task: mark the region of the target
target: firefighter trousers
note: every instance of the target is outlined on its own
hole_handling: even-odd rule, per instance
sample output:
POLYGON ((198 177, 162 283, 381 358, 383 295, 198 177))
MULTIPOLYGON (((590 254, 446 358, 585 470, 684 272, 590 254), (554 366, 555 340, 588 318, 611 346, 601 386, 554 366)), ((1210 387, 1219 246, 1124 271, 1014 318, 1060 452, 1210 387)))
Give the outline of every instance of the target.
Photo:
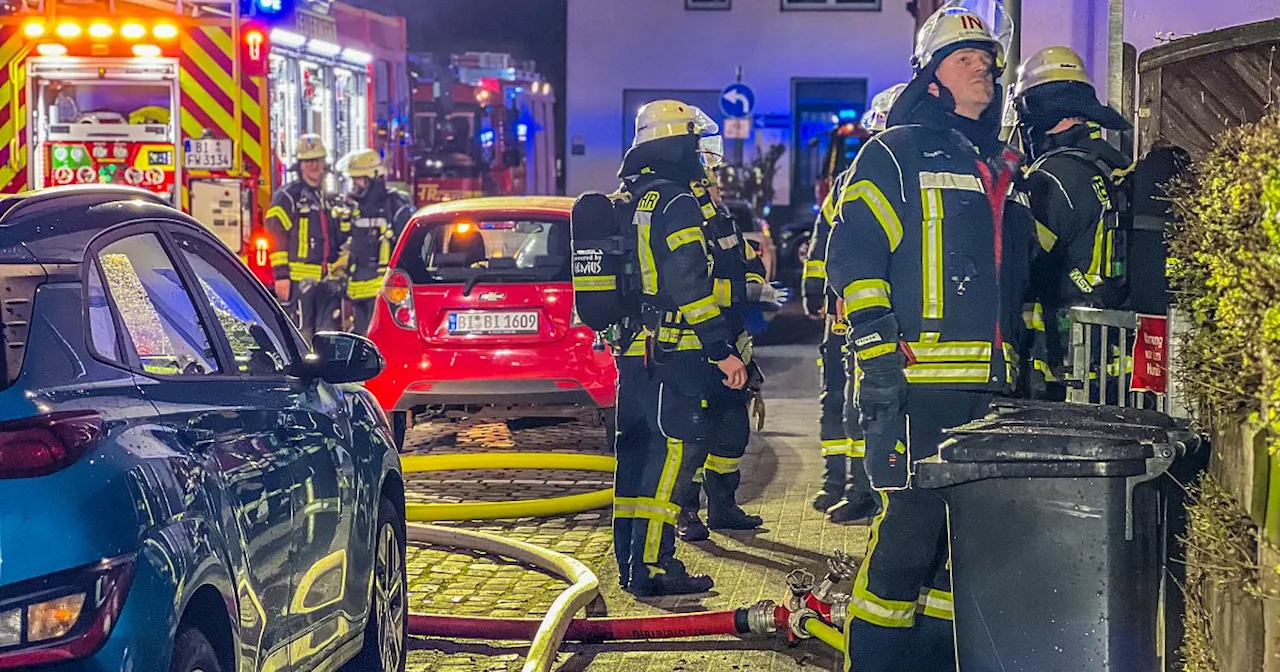
MULTIPOLYGON (((872 523, 866 558, 859 568, 854 585, 846 628, 847 653, 844 670, 856 672, 940 672, 956 669, 946 505, 941 498, 930 490, 909 489, 880 493, 883 508, 872 523)), ((909 388, 906 408, 909 429, 908 456, 913 462, 936 454, 945 429, 986 415, 992 397, 988 393, 933 389, 918 384, 909 388)))
POLYGON ((615 490, 613 513, 614 545, 621 583, 627 587, 632 576, 644 572, 646 578, 654 578, 673 569, 683 575, 683 567, 675 557, 675 526, 679 508, 674 501, 678 483, 691 482, 695 471, 706 459, 706 442, 701 440, 705 421, 701 400, 652 375, 643 357, 617 357, 618 379, 615 490))
POLYGON ((699 510, 701 490, 707 494, 709 516, 715 517, 736 507, 736 493, 741 481, 740 466, 750 438, 750 422, 748 410, 750 395, 746 390, 732 390, 720 384, 720 390, 712 390, 706 396, 706 416, 711 428, 711 438, 703 443, 703 448, 690 453, 704 452, 705 458, 688 480, 679 483, 675 500, 682 510, 699 510))
POLYGON ((819 348, 820 357, 818 361, 822 384, 819 402, 821 407, 820 426, 820 439, 824 460, 823 491, 831 493, 871 494, 860 476, 865 443, 854 410, 851 423, 846 422, 846 399, 852 399, 852 390, 846 390, 847 379, 845 364, 845 335, 833 318, 828 317, 825 337, 819 348))
POLYGON ((340 314, 341 309, 342 293, 334 288, 330 283, 310 281, 293 281, 293 286, 289 312, 308 344, 312 342, 315 333, 319 331, 335 331, 342 329, 336 314, 340 314))
POLYGON ((367 298, 365 299, 352 299, 351 302, 353 318, 353 332, 360 335, 368 335, 370 325, 375 306, 376 298, 367 298))

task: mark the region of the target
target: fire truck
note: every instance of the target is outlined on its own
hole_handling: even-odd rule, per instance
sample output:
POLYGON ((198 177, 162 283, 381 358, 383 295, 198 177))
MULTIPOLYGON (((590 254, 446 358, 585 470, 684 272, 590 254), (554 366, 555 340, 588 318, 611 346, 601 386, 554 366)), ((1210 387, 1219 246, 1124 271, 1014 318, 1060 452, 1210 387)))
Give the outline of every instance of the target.
POLYGON ((423 63, 413 95, 417 155, 414 165, 414 196, 418 205, 485 195, 548 194, 556 191, 554 97, 551 87, 534 70, 532 63, 520 63, 507 54, 469 52, 453 56, 448 68, 423 63))
POLYGON ((162 195, 206 225, 266 281, 270 278, 269 241, 258 229, 271 195, 266 82, 267 30, 241 18, 239 0, 105 1, 47 1, 23 4, 0 21, 0 117, 0 194, 67 184, 110 183, 141 187, 162 195))

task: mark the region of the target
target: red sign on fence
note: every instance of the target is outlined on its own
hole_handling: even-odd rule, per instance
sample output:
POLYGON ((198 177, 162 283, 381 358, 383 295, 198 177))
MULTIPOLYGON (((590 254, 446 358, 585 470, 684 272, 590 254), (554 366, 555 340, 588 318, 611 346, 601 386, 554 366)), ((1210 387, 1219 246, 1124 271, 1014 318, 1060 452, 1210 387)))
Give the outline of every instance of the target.
POLYGON ((1135 392, 1153 392, 1159 394, 1165 394, 1167 386, 1167 318, 1163 316, 1140 316, 1132 355, 1133 367, 1130 389, 1135 392))

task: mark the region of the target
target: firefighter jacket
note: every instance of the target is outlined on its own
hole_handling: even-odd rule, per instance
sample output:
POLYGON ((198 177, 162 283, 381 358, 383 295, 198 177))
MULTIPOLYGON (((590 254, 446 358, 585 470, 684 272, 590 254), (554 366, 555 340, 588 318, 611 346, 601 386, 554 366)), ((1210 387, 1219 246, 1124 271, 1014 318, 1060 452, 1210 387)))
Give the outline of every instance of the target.
POLYGON ((1048 137, 1054 143, 1027 170, 1026 182, 1041 252, 1032 267, 1030 294, 1024 307, 1024 321, 1029 333, 1035 375, 1029 382, 1034 391, 1042 380, 1050 383, 1066 373, 1067 309, 1074 305, 1119 309, 1127 298, 1123 249, 1125 245, 1120 218, 1128 207, 1117 181, 1130 169, 1130 160, 1103 139, 1100 128, 1091 122, 1048 137))
POLYGON ((338 223, 330 211, 330 200, 320 189, 311 187, 299 178, 276 191, 265 217, 265 226, 273 244, 270 260, 275 280, 320 281, 328 272, 328 265, 337 260, 341 239, 338 223))
POLYGON ((851 329, 849 346, 859 362, 903 350, 907 360, 906 377, 909 384, 928 384, 951 389, 1009 391, 1017 382, 1017 345, 1022 342, 1021 306, 1035 244, 1034 227, 1024 194, 1017 189, 1021 155, 995 142, 985 155, 958 130, 934 125, 910 124, 889 129, 867 142, 857 158, 840 193, 839 216, 830 234, 826 268, 832 288, 838 288, 851 329), (898 334, 867 334, 877 324, 892 323, 896 319, 898 334))
POLYGON ((842 189, 852 171, 846 169, 833 179, 832 186, 824 200, 815 221, 811 236, 809 248, 802 275, 802 295, 807 301, 821 296, 828 314, 835 315, 835 300, 840 297, 829 287, 826 264, 830 232, 840 216, 839 201, 842 189))
POLYGON ((1057 305, 1086 305, 1103 308, 1118 308, 1123 299, 1117 282, 1123 274, 1116 219, 1124 201, 1116 182, 1130 167, 1130 161, 1101 137, 1101 129, 1094 124, 1081 124, 1053 137, 1058 146, 1044 153, 1028 168, 1026 182, 1042 254, 1033 267, 1033 285, 1039 299, 1057 305))
POLYGON ((350 215, 342 221, 340 227, 348 248, 347 294, 353 301, 374 298, 380 289, 389 261, 391 251, 415 210, 407 194, 387 188, 381 180, 376 180, 367 193, 350 203, 350 215))
MULTIPOLYGON (((690 185, 663 179, 652 173, 645 173, 628 183, 635 227, 642 296, 642 321, 649 339, 650 357, 660 364, 672 353, 702 353, 708 360, 719 361, 733 354, 735 337, 724 308, 731 302, 731 284, 722 280, 718 296, 710 245, 704 228, 706 220, 718 214, 709 199, 701 206, 690 185)), ((634 342, 626 354, 637 354, 634 342)))

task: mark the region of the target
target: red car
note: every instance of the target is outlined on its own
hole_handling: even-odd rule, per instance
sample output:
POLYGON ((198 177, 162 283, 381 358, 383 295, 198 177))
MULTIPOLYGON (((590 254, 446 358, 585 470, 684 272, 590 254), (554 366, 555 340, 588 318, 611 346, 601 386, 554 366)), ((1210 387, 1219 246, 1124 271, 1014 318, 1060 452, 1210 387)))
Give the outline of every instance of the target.
POLYGON ((604 428, 605 437, 613 437, 616 369, 608 346, 577 318, 573 305, 569 219, 573 198, 551 196, 478 198, 429 205, 415 214, 396 244, 369 334, 386 358, 386 368, 366 385, 388 413, 398 443, 417 417, 492 416, 498 418, 585 415, 604 428))

